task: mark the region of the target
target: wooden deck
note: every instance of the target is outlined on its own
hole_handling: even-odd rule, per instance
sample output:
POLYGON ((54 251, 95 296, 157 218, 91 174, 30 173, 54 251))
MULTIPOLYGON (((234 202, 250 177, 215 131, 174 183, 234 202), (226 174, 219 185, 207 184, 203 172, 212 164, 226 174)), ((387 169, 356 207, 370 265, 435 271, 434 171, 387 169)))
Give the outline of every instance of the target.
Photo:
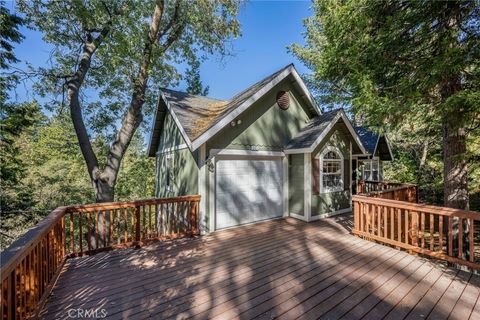
POLYGON ((41 315, 44 319, 62 319, 73 318, 80 312, 97 312, 98 317, 106 314, 106 319, 181 319, 185 318, 204 319, 269 319, 273 318, 288 319, 383 319, 480 319, 480 277, 447 268, 435 262, 352 236, 347 231, 351 223, 350 216, 307 224, 293 219, 277 220, 232 229, 193 239, 153 244, 137 250, 129 249, 106 252, 93 256, 68 260, 41 315))

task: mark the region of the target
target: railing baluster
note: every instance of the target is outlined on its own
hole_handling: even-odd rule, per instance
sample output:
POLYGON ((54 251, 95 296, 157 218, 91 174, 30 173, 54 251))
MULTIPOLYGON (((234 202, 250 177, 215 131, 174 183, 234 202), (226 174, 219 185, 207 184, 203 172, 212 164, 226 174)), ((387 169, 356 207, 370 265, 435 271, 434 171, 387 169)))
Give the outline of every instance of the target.
POLYGON ((458 219, 458 231, 457 235, 458 241, 458 258, 462 259, 463 257, 463 220, 460 216, 458 219))
POLYGON ((128 208, 123 208, 123 224, 125 228, 125 236, 124 243, 127 243, 128 241, 128 208))
POLYGON ((95 249, 98 249, 99 247, 99 236, 98 219, 99 213, 98 211, 94 211, 95 219, 95 249))
POLYGON ((92 236, 91 231, 91 227, 90 212, 88 211, 86 212, 87 224, 87 241, 88 251, 90 252, 92 250, 91 239, 92 236))
POLYGON ((73 254, 74 252, 74 225, 73 216, 73 212, 70 212, 70 250, 71 252, 69 253, 73 254))
POLYGON ((429 213, 430 221, 429 227, 430 243, 430 250, 433 251, 434 251, 434 215, 431 213, 429 213))
POLYGON ((160 234, 159 231, 158 216, 159 212, 158 209, 158 205, 159 204, 155 203, 155 214, 154 212, 155 216, 155 238, 159 238, 160 234))
POLYGON ((109 218, 110 223, 109 226, 109 244, 110 246, 113 245, 114 241, 114 236, 113 238, 114 232, 114 221, 113 219, 115 211, 113 210, 108 210, 106 211, 109 218))
POLYGON ((121 243, 121 209, 117 209, 115 210, 117 222, 117 229, 116 233, 117 241, 117 245, 120 245, 121 243))
POLYGON ((424 248, 425 246, 425 213, 423 212, 422 211, 420 216, 421 220, 421 247, 424 248))
POLYGON ((444 232, 443 228, 444 216, 439 216, 439 252, 442 253, 443 253, 443 238, 444 232))
POLYGON ((453 254, 453 245, 452 228, 452 218, 450 215, 448 218, 448 240, 447 238, 448 243, 448 247, 447 254, 452 256, 453 254))
POLYGON ((405 240, 405 244, 408 244, 409 242, 409 234, 410 230, 409 223, 409 218, 410 210, 405 210, 405 240))
POLYGON ((387 208, 385 205, 383 208, 383 215, 384 223, 383 236, 386 238, 388 238, 388 225, 387 212, 387 208))
POLYGON ((83 240, 82 235, 83 237, 82 230, 82 212, 79 212, 79 220, 78 218, 79 224, 79 245, 80 255, 83 255, 83 240))
POLYGON ((475 262, 475 253, 474 234, 474 224, 475 220, 471 218, 469 220, 468 218, 469 224, 469 261, 471 262, 475 262))
POLYGON ((391 240, 395 240, 395 221, 394 208, 392 207, 390 207, 390 238, 391 240))

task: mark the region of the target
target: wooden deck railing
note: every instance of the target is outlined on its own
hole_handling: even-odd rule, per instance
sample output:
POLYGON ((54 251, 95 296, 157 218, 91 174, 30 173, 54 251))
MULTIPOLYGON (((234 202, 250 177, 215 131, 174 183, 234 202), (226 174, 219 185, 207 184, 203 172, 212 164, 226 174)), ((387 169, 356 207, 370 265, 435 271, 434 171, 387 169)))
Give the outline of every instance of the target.
POLYGON ((130 246, 140 247, 143 243, 199 234, 199 210, 200 195, 171 198, 94 204, 58 208, 51 212, 47 217, 1 253, 1 275, 0 312, 2 319, 23 319, 34 315, 45 301, 58 276, 66 259, 71 257, 94 254, 101 251, 130 246))
POLYGON ((396 183, 381 181, 368 181, 360 180, 358 183, 358 194, 361 195, 378 198, 418 203, 418 189, 416 185, 403 183, 396 183))
POLYGON ((480 270, 480 265, 477 260, 478 256, 475 249, 480 247, 479 233, 480 227, 480 212, 467 211, 387 199, 356 195, 352 197, 354 209, 354 225, 353 234, 383 243, 454 263, 467 266, 473 269, 480 270), (458 223, 458 238, 454 240, 453 235, 453 224, 458 223), (464 225, 468 225, 468 237, 462 236, 464 225), (464 245, 468 242, 468 246, 464 245))

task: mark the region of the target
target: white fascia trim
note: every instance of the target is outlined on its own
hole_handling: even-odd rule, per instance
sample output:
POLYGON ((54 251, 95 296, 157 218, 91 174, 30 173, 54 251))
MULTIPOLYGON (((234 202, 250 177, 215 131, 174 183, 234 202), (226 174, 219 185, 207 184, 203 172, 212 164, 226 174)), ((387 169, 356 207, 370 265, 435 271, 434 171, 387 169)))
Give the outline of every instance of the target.
POLYGON ((346 208, 336 211, 330 212, 325 214, 317 215, 311 217, 310 221, 314 221, 322 219, 345 213, 352 211, 352 208, 346 208))
POLYGON ((305 96, 317 112, 319 116, 320 114, 321 116, 322 112, 320 108, 315 101, 315 100, 302 79, 295 68, 292 65, 291 70, 292 68, 292 74, 298 83, 302 90, 305 96))
POLYGON ((280 151, 257 151, 249 150, 229 149, 211 149, 209 152, 209 157, 212 157, 218 155, 228 155, 249 156, 253 156, 274 157, 285 157, 285 153, 280 151))
POLYGON ((321 135, 319 135, 312 145, 308 148, 298 149, 285 150, 284 152, 287 154, 298 153, 312 153, 315 149, 332 129, 339 119, 342 118, 352 136, 359 147, 363 153, 362 155, 366 155, 368 154, 366 150, 360 140, 349 120, 343 110, 341 110, 324 130, 321 135))
POLYGON ((196 150, 198 147, 210 139, 214 135, 247 109, 264 95, 271 89, 291 73, 291 67, 286 69, 265 85, 256 93, 232 111, 226 116, 222 119, 216 124, 206 131, 193 141, 192 146, 192 151, 196 150))
MULTIPOLYGON (((192 149, 192 143, 189 138, 181 124, 177 117, 168 101, 165 96, 163 92, 160 92, 160 95, 166 105, 168 110, 181 133, 187 145, 190 149, 192 151, 194 151, 194 149, 192 149)), ((199 144, 199 146, 197 148, 201 146, 199 144)))
POLYGON ((289 216, 296 219, 306 222, 308 222, 305 216, 300 215, 293 213, 289 213, 289 216))
POLYGON ((299 84, 305 95, 316 111, 321 114, 320 108, 318 106, 303 81, 298 74, 293 65, 291 65, 269 82, 263 86, 260 90, 248 99, 213 126, 202 134, 192 142, 191 149, 193 151, 195 150, 212 137, 252 105, 261 98, 275 86, 289 75, 292 74, 295 79, 299 84))
POLYGON ((154 131, 155 126, 157 118, 158 110, 162 93, 160 90, 160 95, 157 102, 157 106, 156 110, 151 128, 150 134, 149 143, 147 151, 147 155, 150 154, 150 151, 152 147, 152 138, 154 131))
POLYGON ((384 137, 387 143, 387 146, 391 157, 391 161, 394 161, 394 158, 393 153, 390 146, 390 142, 387 137, 385 133, 384 136, 384 137))
POLYGON ((187 144, 183 144, 169 148, 166 148, 158 151, 157 153, 156 151, 156 155, 158 155, 174 151, 179 150, 186 149, 188 148, 187 144))
POLYGON ((340 114, 351 134, 354 137, 355 141, 360 148, 364 155, 368 153, 361 142, 361 141, 359 137, 355 131, 350 121, 343 110, 341 110, 340 114))
POLYGON ((305 148, 301 149, 294 149, 284 150, 284 153, 288 155, 289 154, 299 154, 304 153, 309 151, 309 149, 305 148))
POLYGON ((335 117, 330 123, 327 127, 321 134, 321 135, 317 137, 317 138, 312 145, 308 148, 306 150, 307 153, 313 153, 313 152, 315 149, 327 135, 332 129, 339 119, 340 119, 341 115, 339 112, 335 117))

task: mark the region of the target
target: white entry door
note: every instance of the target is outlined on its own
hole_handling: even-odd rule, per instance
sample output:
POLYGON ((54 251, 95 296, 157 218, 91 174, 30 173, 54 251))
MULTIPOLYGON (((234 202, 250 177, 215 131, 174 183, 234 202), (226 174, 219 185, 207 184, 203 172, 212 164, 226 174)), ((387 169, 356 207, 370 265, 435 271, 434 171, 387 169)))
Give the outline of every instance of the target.
POLYGON ((283 212, 283 193, 282 162, 281 158, 250 158, 246 159, 219 159, 216 164, 216 230, 220 229, 282 216, 283 212))

